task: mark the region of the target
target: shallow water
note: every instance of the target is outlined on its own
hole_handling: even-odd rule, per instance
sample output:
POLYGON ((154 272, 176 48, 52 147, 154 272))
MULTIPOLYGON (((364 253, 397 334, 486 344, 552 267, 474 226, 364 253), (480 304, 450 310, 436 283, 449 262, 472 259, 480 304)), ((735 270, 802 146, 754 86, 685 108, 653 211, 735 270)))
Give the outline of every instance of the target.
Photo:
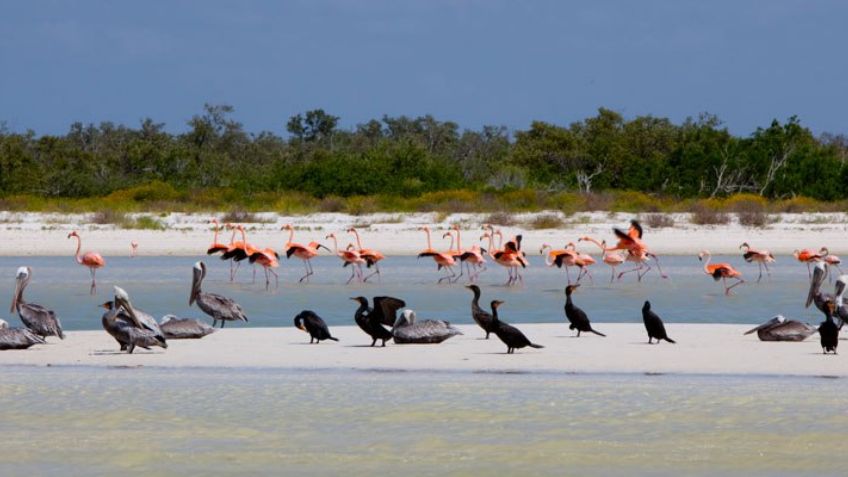
POLYGON ((184 370, 5 367, 0 387, 0 430, 3 436, 0 475, 332 475, 374 475, 379 473, 418 475, 787 475, 844 475, 848 457, 840 447, 848 421, 844 398, 848 385, 841 379, 737 377, 334 372, 315 373, 263 370, 184 370))
MULTIPOLYGON (((632 322, 641 320, 640 308, 644 299, 649 299, 667 322, 722 323, 758 323, 778 314, 813 322, 821 321, 818 311, 803 309, 808 280, 806 268, 789 257, 779 257, 770 277, 756 284, 757 265, 745 264, 739 256, 716 257, 716 261, 728 261, 740 269, 750 282, 737 287, 735 296, 725 297, 722 286, 704 274, 696 257, 662 257, 663 268, 671 278, 663 281, 653 270, 638 284, 632 274, 621 282, 609 284, 610 268, 603 264, 594 265, 595 284, 585 280, 575 297, 577 303, 598 322, 632 322)), ((390 295, 400 297, 423 318, 441 318, 457 323, 471 323, 469 308, 470 292, 459 283, 438 285, 436 281, 439 275, 431 261, 412 257, 389 257, 382 262, 382 282, 345 285, 349 269, 342 269, 337 258, 324 256, 314 260, 315 274, 310 283, 296 283, 304 270, 299 260, 282 260, 279 288, 265 291, 262 270, 258 269, 256 283, 251 283, 251 266, 243 265, 235 283, 228 282, 228 265, 217 258, 202 257, 210 268, 203 289, 235 298, 247 311, 250 322, 232 326, 289 326, 294 315, 302 309, 314 309, 331 325, 351 324, 356 305, 347 298, 354 296, 390 295)), ((33 280, 26 292, 29 301, 51 307, 58 313, 66 329, 99 329, 102 310, 97 305, 109 300, 113 285, 119 285, 128 291, 137 307, 159 317, 168 313, 197 317, 204 316, 197 308, 187 307, 193 264, 199 257, 107 257, 107 267, 98 271, 98 295, 89 296, 88 271, 75 263, 71 257, 0 257, 0 287, 11 300, 16 267, 27 264, 34 269, 33 280)), ((505 287, 506 271, 494 264, 480 278, 484 304, 495 298, 506 301, 500 312, 506 320, 514 322, 557 322, 563 320, 565 271, 546 267, 539 256, 531 256, 531 265, 524 273, 524 286, 505 287)), ((17 323, 17 317, 6 320, 17 323)))

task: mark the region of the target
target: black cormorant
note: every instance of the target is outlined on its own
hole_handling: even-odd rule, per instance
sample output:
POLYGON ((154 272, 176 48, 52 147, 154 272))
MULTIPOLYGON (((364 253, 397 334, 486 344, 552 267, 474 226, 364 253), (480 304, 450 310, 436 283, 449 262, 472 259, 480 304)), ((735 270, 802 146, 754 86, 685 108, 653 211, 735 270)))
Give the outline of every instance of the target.
POLYGON ((304 310, 294 317, 294 326, 301 330, 310 334, 310 344, 322 341, 327 339, 338 342, 339 340, 331 335, 328 327, 325 321, 313 311, 309 310, 304 310))
POLYGON ((499 306, 505 302, 494 299, 491 304, 493 323, 492 321, 493 331, 503 343, 507 345, 507 354, 513 354, 515 349, 520 349, 529 346, 533 348, 542 348, 544 346, 532 343, 519 329, 499 320, 498 311, 499 306))
POLYGON ((492 314, 491 314, 479 306, 479 301, 481 294, 480 288, 476 285, 467 285, 466 288, 471 289, 474 295, 471 304, 471 312, 473 320, 483 329, 486 334, 485 339, 489 339, 489 335, 493 330, 492 321, 492 314))
POLYGON ((580 286, 579 284, 572 284, 565 287, 566 302, 564 308, 566 317, 570 323, 569 329, 573 330, 577 329, 577 337, 579 337, 581 332, 590 332, 600 336, 605 337, 606 335, 595 330, 591 326, 590 321, 586 313, 580 308, 574 305, 571 297, 573 290, 580 286))
POLYGON ((651 310, 651 305, 649 301, 646 300, 642 308, 642 314, 645 327, 649 337, 649 344, 651 344, 653 339, 657 339, 658 344, 661 340, 665 340, 671 343, 676 343, 675 341, 668 337, 663 323, 660 317, 651 310))

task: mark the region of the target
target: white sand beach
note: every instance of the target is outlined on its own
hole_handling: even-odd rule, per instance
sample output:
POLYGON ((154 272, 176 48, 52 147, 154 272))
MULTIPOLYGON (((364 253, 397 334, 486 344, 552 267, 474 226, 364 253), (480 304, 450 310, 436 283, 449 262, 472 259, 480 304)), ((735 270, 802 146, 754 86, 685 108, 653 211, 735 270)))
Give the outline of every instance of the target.
POLYGON ((848 377, 844 356, 822 355, 817 334, 800 343, 759 341, 756 335, 742 335, 751 325, 689 324, 667 323, 667 330, 677 344, 664 343, 648 346, 643 325, 598 323, 594 327, 606 333, 608 337, 587 336, 575 339, 564 324, 523 324, 518 327, 533 341, 546 347, 542 349, 525 348, 507 356, 505 347, 493 334, 490 340, 483 340, 481 329, 471 325, 459 325, 464 334, 437 345, 398 345, 390 343, 383 349, 369 348, 370 339, 355 326, 333 327, 332 331, 341 341, 310 345, 308 334, 293 328, 226 328, 200 340, 170 341, 168 349, 139 350, 131 355, 120 353, 114 340, 103 331, 71 331, 63 342, 50 337, 50 343, 22 351, 0 351, 0 365, 69 366, 133 366, 179 368, 243 368, 322 370, 449 371, 477 372, 628 373, 848 377))
MULTIPOLYGON (((165 230, 120 229, 115 225, 93 225, 91 214, 64 214, 0 212, 0 256, 72 255, 75 244, 66 237, 71 230, 79 230, 83 239, 83 249, 96 251, 106 256, 128 255, 131 241, 139 242, 138 255, 198 255, 204 253, 212 238, 209 220, 214 214, 130 214, 130 218, 148 216, 159 222, 165 230)), ((382 251, 385 255, 413 255, 424 247, 424 236, 417 228, 428 224, 433 230, 433 246, 447 248, 450 240, 440 237, 452 224, 459 224, 464 232, 462 244, 466 248, 480 240, 481 227, 490 214, 452 214, 443 216, 433 213, 351 215, 335 213, 325 213, 300 216, 285 216, 274 213, 255 214, 263 222, 246 224, 248 239, 252 244, 280 249, 288 238, 279 228, 287 222, 296 226, 295 241, 305 243, 313 240, 325 242, 325 236, 330 233, 338 234, 341 248, 353 239, 344 231, 354 225, 360 230, 364 246, 382 251)), ((646 224, 644 240, 656 253, 677 255, 696 254, 702 249, 708 249, 715 254, 737 254, 743 241, 781 255, 791 254, 794 249, 827 246, 832 253, 848 253, 848 214, 841 213, 772 214, 773 223, 763 228, 743 227, 734 219, 726 225, 706 226, 692 224, 689 214, 669 214, 675 226, 655 229, 646 224)), ((524 236, 525 250, 536 252, 544 242, 559 247, 584 235, 613 242, 612 226, 626 227, 630 219, 639 218, 639 214, 595 212, 577 214, 567 217, 558 212, 512 214, 515 225, 499 227, 507 237, 520 233, 524 236), (535 217, 557 213, 565 223, 560 228, 535 230, 530 225, 535 217)), ((577 245, 584 251, 597 254, 597 247, 585 242, 577 245)), ((220 241, 227 242, 230 235, 222 233, 220 241)))

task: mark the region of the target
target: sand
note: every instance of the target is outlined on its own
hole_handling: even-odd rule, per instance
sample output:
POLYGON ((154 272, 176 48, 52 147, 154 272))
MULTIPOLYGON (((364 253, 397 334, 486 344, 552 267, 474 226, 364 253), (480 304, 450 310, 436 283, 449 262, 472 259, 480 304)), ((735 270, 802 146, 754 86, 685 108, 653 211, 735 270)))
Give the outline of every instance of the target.
MULTIPOLYGON (((208 214, 134 214, 149 215, 162 223, 166 231, 122 229, 114 225, 96 225, 90 223, 92 216, 83 214, 0 213, 0 256, 43 255, 72 255, 75 244, 66 237, 71 230, 79 230, 83 240, 83 250, 97 251, 105 256, 128 255, 131 241, 137 241, 139 255, 173 255, 192 256, 204 253, 212 238, 208 214)), ((324 237, 331 232, 338 234, 342 248, 353 239, 344 229, 353 225, 360 229, 364 246, 382 251, 385 255, 413 255, 425 246, 423 233, 417 230, 423 224, 433 228, 433 247, 446 249, 450 242, 441 235, 451 224, 459 223, 463 230, 463 248, 479 242, 482 224, 489 214, 456 214, 441 216, 431 213, 401 214, 377 214, 358 216, 334 213, 325 213, 302 216, 282 216, 271 212, 256 215, 266 223, 247 223, 249 243, 281 249, 288 238, 280 229, 281 224, 291 223, 298 227, 294 240, 303 243, 316 240, 332 246, 324 237)), ((644 239, 656 254, 695 255, 704 248, 716 254, 737 254, 741 242, 748 241, 754 247, 770 249, 775 254, 786 255, 799 248, 817 248, 827 245, 833 253, 848 253, 848 214, 839 213, 817 214, 776 214, 771 217, 776 221, 765 228, 744 227, 735 222, 718 226, 699 226, 691 224, 689 214, 671 214, 675 227, 654 229, 647 226, 644 239)), ((516 225, 500 227, 507 237, 521 232, 524 236, 525 250, 536 252, 544 242, 558 247, 585 235, 613 242, 612 226, 625 227, 636 214, 594 212, 562 217, 566 225, 557 229, 533 230, 530 224, 538 214, 513 214, 516 225)), ((597 246, 585 242, 578 244, 581 250, 597 255, 597 246)), ((220 241, 227 242, 230 235, 223 234, 220 241)))
POLYGON ((598 323, 595 328, 606 333, 608 337, 587 336, 575 339, 564 324, 524 324, 519 326, 529 338, 546 348, 518 350, 515 355, 506 355, 504 345, 493 335, 490 340, 482 340, 482 331, 474 325, 459 325, 464 334, 437 345, 397 345, 389 342, 386 348, 369 348, 370 339, 355 326, 335 327, 331 330, 341 341, 310 345, 308 334, 293 328, 226 328, 200 340, 171 341, 168 349, 139 350, 132 355, 119 353, 115 342, 103 331, 71 331, 63 342, 51 337, 48 343, 25 351, 0 351, 0 365, 68 366, 115 366, 291 369, 320 371, 327 369, 356 370, 563 373, 632 373, 848 377, 848 367, 843 356, 822 355, 817 334, 800 343, 760 342, 755 335, 742 336, 751 325, 687 324, 667 323, 668 333, 678 344, 647 345, 643 325, 598 323))

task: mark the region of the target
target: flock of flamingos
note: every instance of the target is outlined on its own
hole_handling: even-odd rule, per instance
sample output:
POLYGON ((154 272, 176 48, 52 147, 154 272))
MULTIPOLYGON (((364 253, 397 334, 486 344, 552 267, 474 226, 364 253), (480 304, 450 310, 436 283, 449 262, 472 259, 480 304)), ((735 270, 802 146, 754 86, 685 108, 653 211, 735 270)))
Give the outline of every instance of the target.
MULTIPOLYGON (((447 250, 439 250, 433 247, 430 228, 426 226, 419 227, 426 237, 426 247, 418 253, 418 257, 432 259, 439 271, 444 271, 438 282, 454 283, 464 276, 473 284, 486 268, 488 260, 506 269, 508 274, 507 286, 523 282, 522 270, 529 264, 522 246, 522 235, 516 235, 505 242, 502 232, 489 224, 484 224, 480 239, 487 247, 476 244, 463 249, 459 225, 452 226, 441 238, 451 240, 447 250)), ((380 263, 386 256, 374 249, 364 247, 359 232, 352 227, 345 230, 356 240, 340 250, 337 237, 331 232, 324 240, 332 240, 333 249, 314 241, 305 244, 294 242, 295 229, 290 223, 280 229, 289 233, 282 252, 288 260, 293 256, 303 261, 306 273, 299 278, 299 282, 307 281, 314 273, 311 261, 323 249, 338 256, 343 266, 352 269, 346 284, 352 281, 366 282, 374 276, 380 277, 380 263), (371 272, 366 274, 362 266, 371 272)), ((265 276, 266 289, 270 287, 270 277, 274 277, 275 287, 280 282, 276 270, 280 263, 280 254, 271 247, 262 248, 248 242, 245 227, 239 224, 220 224, 217 219, 212 219, 213 239, 207 250, 207 255, 217 255, 230 262, 230 281, 234 280, 244 259, 254 265, 253 274, 255 280, 256 265, 262 266, 265 276), (229 243, 220 242, 219 233, 228 229, 231 233, 229 243)), ((613 247, 586 235, 577 240, 594 244, 602 254, 601 261, 611 268, 610 283, 630 273, 635 273, 639 281, 652 269, 650 262, 654 263, 660 276, 667 279, 660 266, 658 257, 643 240, 643 227, 634 219, 627 230, 612 228, 617 241, 613 247), (626 262, 634 263, 634 267, 616 274, 616 268, 626 262)), ((554 249, 550 244, 543 244, 539 252, 544 256, 546 266, 565 268, 568 282, 572 284, 570 268, 578 269, 575 284, 587 276, 593 281, 590 269, 597 261, 590 255, 579 251, 574 243, 570 241, 564 248, 554 249)), ((728 263, 711 263, 710 251, 704 250, 697 257, 704 262, 703 271, 717 281, 722 281, 726 294, 744 282, 741 272, 728 263)), ((91 294, 96 292, 96 270, 105 266, 105 259, 96 252, 81 253, 81 237, 74 231, 67 236, 77 240, 75 261, 89 269, 91 277, 91 294)), ((807 265, 809 274, 811 264, 822 262, 839 270, 840 258, 823 247, 817 251, 813 249, 794 250, 795 259, 807 265)), ((762 279, 763 270, 770 275, 769 264, 775 261, 774 255, 768 250, 752 248, 747 242, 740 245, 745 262, 757 263, 759 269, 758 282, 762 279)), ((135 256, 138 244, 132 241, 130 256, 135 256)))

